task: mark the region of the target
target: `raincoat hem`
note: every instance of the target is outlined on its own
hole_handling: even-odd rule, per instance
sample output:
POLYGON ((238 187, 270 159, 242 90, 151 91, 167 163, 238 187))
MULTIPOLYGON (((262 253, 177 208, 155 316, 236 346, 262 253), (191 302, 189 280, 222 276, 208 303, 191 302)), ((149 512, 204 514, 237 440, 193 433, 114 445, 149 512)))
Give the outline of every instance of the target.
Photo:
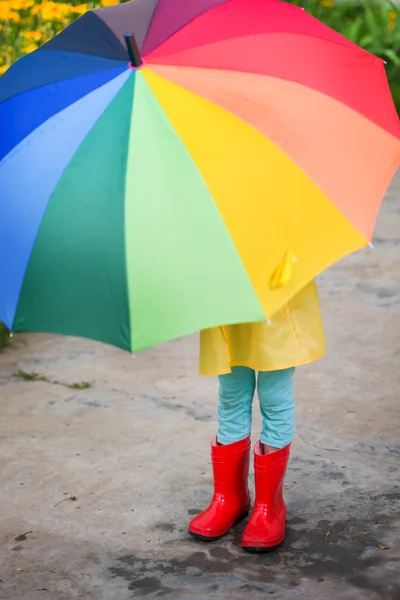
POLYGON ((300 359, 297 361, 293 361, 287 364, 282 365, 267 367, 259 367, 252 364, 247 364, 243 362, 233 363, 230 364, 230 368, 225 370, 221 370, 216 372, 207 372, 200 369, 199 371, 200 375, 210 377, 216 377, 220 375, 224 375, 232 373, 232 367, 246 367, 254 370, 260 372, 267 372, 285 369, 295 367, 312 363, 321 358, 326 352, 326 348, 323 351, 315 355, 309 357, 305 359, 300 359))

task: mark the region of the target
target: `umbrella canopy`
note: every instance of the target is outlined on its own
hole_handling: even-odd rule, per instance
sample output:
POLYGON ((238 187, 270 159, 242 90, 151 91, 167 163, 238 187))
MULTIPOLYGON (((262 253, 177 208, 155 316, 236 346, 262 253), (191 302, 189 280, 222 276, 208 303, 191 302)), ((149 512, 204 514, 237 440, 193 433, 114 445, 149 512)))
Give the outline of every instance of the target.
POLYGON ((215 325, 261 321, 271 316, 320 272, 340 258, 368 244, 382 197, 400 161, 400 127, 386 78, 384 64, 294 6, 272 0, 137 0, 126 4, 90 11, 41 48, 16 63, 0 80, 0 317, 10 329, 70 334, 100 340, 133 351, 215 325))

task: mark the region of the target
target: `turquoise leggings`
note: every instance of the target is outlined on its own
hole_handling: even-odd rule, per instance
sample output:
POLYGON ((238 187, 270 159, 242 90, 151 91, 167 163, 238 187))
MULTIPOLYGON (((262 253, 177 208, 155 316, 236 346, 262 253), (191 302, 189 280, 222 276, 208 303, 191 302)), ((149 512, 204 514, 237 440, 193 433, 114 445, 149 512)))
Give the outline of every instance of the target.
POLYGON ((246 367, 234 367, 231 374, 219 376, 218 434, 217 439, 222 444, 230 444, 244 439, 251 434, 253 400, 257 384, 258 394, 262 419, 262 429, 260 441, 264 444, 281 449, 291 443, 295 432, 295 410, 293 384, 294 368, 259 373, 257 382, 256 371, 246 367))

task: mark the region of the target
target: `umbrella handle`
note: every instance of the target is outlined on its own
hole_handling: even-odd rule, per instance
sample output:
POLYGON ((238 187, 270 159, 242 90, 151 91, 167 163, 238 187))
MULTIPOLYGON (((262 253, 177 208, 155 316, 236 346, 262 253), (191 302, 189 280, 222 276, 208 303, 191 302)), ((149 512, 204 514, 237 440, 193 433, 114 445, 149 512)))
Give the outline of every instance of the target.
POLYGON ((136 40, 132 31, 125 31, 124 36, 130 60, 130 63, 133 68, 139 68, 143 64, 137 44, 136 40))

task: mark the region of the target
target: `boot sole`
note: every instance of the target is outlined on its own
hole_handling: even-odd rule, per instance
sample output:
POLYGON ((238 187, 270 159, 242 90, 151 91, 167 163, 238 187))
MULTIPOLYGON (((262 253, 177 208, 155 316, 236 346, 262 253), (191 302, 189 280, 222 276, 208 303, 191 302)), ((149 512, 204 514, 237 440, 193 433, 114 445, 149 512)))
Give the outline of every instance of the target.
POLYGON ((204 536, 204 535, 193 532, 188 529, 188 532, 191 536, 200 541, 209 542, 217 541, 227 535, 232 528, 237 524, 246 518, 247 518, 250 512, 250 509, 246 511, 246 512, 239 516, 237 520, 223 533, 217 536, 204 536))
POLYGON ((250 553, 257 554, 266 553, 270 553, 275 551, 284 544, 284 540, 283 540, 277 544, 273 546, 266 547, 260 546, 262 547, 254 546, 242 546, 242 548, 245 552, 250 553))

